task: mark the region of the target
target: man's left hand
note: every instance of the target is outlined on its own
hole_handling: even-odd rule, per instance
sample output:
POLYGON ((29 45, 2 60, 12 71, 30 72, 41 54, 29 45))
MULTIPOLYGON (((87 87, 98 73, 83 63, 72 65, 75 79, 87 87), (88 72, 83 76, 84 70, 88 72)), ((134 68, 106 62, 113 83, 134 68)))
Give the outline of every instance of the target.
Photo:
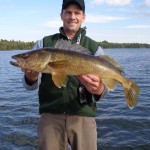
POLYGON ((77 76, 77 78, 85 87, 91 94, 101 95, 104 89, 104 85, 102 81, 99 77, 98 77, 94 75, 88 74, 87 75, 83 75, 77 76))

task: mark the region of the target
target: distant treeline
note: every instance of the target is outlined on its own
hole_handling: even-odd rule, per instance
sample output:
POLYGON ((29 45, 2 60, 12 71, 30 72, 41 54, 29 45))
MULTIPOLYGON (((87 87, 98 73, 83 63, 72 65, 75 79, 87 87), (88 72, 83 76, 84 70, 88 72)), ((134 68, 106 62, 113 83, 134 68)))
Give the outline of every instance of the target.
POLYGON ((101 41, 103 42, 99 42, 101 47, 104 48, 150 48, 150 44, 142 43, 111 43, 107 41, 101 41))
MULTIPOLYGON (((1 39, 0 42, 0 50, 27 50, 32 49, 35 43, 36 42, 31 41, 33 42, 27 42, 19 41, 9 40, 11 41, 1 39)), ((111 43, 107 41, 101 41, 103 42, 99 42, 100 46, 103 48, 150 48, 150 44, 142 43, 111 43)))
POLYGON ((32 49, 35 43, 33 41, 31 42, 27 42, 19 41, 9 40, 11 41, 1 39, 0 42, 0 50, 25 50, 32 49))

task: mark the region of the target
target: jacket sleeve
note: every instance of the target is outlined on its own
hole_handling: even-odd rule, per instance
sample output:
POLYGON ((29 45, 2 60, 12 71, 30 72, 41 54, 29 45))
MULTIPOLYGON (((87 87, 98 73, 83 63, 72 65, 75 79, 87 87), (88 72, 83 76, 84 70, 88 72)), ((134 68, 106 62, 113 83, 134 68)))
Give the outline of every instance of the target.
POLYGON ((43 48, 43 39, 37 41, 32 49, 33 50, 41 48, 43 48))
POLYGON ((96 102, 103 99, 107 96, 109 92, 108 88, 104 85, 104 90, 101 95, 98 95, 92 94, 92 99, 95 103, 96 102))
POLYGON ((29 85, 26 83, 25 76, 22 78, 22 83, 24 88, 31 91, 32 90, 38 89, 39 86, 41 82, 41 74, 39 74, 38 79, 33 85, 29 85))
POLYGON ((104 55, 104 51, 103 50, 99 45, 96 52, 95 51, 95 56, 104 55))

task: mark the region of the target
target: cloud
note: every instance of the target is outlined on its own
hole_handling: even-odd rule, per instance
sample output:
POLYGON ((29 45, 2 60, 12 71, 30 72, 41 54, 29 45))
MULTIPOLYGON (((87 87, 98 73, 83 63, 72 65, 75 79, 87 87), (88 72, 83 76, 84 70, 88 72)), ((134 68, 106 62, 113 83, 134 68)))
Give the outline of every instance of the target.
MULTIPOLYGON (((123 5, 121 6, 126 5, 127 5, 131 3, 133 1, 131 0, 92 0, 92 2, 90 3, 94 4, 98 4, 105 3, 109 5, 123 5)), ((149 0, 147 0, 147 1, 148 1, 149 0)))
POLYGON ((132 26, 128 26, 125 28, 134 29, 146 29, 150 28, 150 25, 130 25, 132 26))
POLYGON ((0 2, 12 2, 12 0, 7 0, 3 1, 5 0, 0 0, 0 2))
POLYGON ((150 0, 145 0, 144 2, 144 6, 150 6, 150 0))
POLYGON ((125 17, 111 16, 105 16, 99 15, 101 16, 92 15, 88 14, 90 15, 87 15, 86 22, 91 23, 105 23, 113 21, 122 20, 127 19, 125 17))
POLYGON ((146 11, 148 12, 134 12, 133 15, 135 15, 137 17, 150 17, 150 11, 146 11))
MULTIPOLYGON (((101 16, 103 15, 98 16, 90 14, 88 14, 86 18, 85 22, 90 23, 105 23, 119 20, 123 20, 127 18, 124 17, 112 16, 101 16)), ((53 20, 47 21, 42 24, 42 26, 47 27, 53 29, 58 29, 61 25, 62 27, 62 21, 60 19, 56 20, 55 19, 53 20)))
POLYGON ((46 21, 43 25, 44 27, 55 28, 60 28, 58 27, 62 26, 62 21, 60 20, 49 20, 51 21, 46 21))
POLYGON ((92 4, 99 4, 104 3, 104 0, 92 0, 91 3, 92 4))

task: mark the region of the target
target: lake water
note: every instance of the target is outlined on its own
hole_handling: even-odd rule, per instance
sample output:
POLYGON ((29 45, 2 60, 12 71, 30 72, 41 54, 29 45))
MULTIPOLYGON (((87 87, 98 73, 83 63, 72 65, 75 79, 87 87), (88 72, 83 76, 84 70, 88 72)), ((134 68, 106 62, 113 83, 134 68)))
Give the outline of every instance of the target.
MULTIPOLYGON (((134 80, 138 85, 140 89, 140 94, 138 103, 136 107, 132 110, 129 109, 126 104, 122 86, 118 85, 114 91, 109 93, 109 94, 105 100, 98 102, 97 118, 96 119, 97 123, 98 135, 98 150, 150 150, 150 65, 150 49, 107 49, 109 50, 104 50, 106 54, 110 55, 117 59, 120 65, 124 68, 125 72, 125 76, 129 78, 134 80)), ((38 111, 38 103, 37 90, 31 92, 24 89, 21 82, 23 74, 19 68, 14 67, 9 64, 12 55, 19 53, 24 51, 14 50, 16 51, 0 51, 0 150, 37 150, 37 124, 39 116, 38 111)))

